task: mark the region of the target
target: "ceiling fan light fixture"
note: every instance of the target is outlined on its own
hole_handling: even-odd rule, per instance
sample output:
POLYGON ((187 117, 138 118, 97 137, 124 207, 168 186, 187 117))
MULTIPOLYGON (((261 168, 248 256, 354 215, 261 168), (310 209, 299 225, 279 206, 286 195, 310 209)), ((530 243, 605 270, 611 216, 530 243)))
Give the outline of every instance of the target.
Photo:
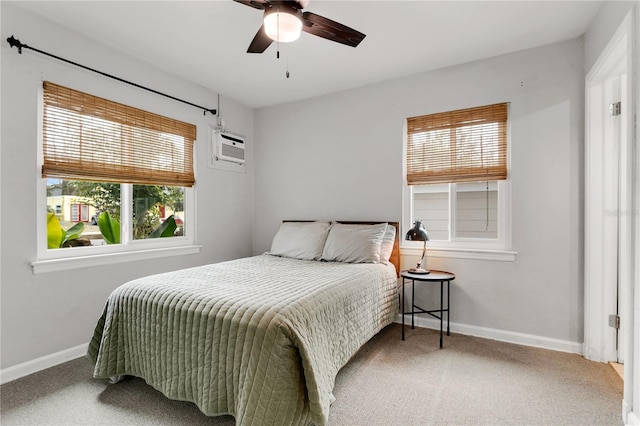
POLYGON ((264 28, 266 35, 275 41, 282 42, 291 42, 297 40, 300 36, 302 28, 302 21, 295 15, 287 11, 283 11, 272 8, 265 11, 264 20, 264 28))

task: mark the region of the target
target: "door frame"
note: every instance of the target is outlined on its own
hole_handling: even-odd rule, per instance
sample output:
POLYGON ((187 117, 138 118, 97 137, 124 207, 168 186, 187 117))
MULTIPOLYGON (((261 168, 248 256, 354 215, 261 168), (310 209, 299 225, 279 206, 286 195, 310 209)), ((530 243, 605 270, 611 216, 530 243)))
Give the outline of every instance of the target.
MULTIPOLYGON (((629 192, 632 185, 628 167, 621 163, 621 154, 629 152, 627 145, 631 140, 631 126, 615 122, 630 114, 630 103, 625 101, 622 114, 615 118, 609 116, 608 105, 612 102, 621 100, 616 93, 623 86, 628 89, 630 84, 620 85, 620 75, 629 75, 630 57, 630 17, 628 15, 586 77, 585 100, 586 113, 585 122, 585 260, 585 334, 583 353, 586 358, 602 362, 617 361, 616 332, 608 323, 609 315, 618 313, 618 278, 625 294, 630 284, 629 271, 620 269, 622 263, 628 270, 630 253, 629 238, 618 239, 619 235, 630 235, 629 192), (618 146, 618 139, 625 146, 618 146), (628 133, 618 135, 618 131, 628 133)), ((621 330, 627 330, 627 315, 621 318, 621 330)), ((629 161, 631 156, 626 155, 625 162, 629 161)), ((625 306, 621 306, 621 313, 625 312, 625 306)), ((631 96, 621 96, 629 100, 631 96)))
POLYGON ((585 192, 584 291, 584 336, 583 355, 588 359, 605 362, 617 360, 615 329, 609 327, 608 316, 619 311, 621 324, 620 331, 622 340, 621 357, 625 363, 625 378, 622 408, 623 421, 636 423, 638 406, 634 404, 639 398, 634 393, 638 377, 638 338, 634 339, 634 329, 640 315, 633 308, 638 302, 640 290, 635 282, 640 275, 640 219, 637 213, 640 202, 640 155, 634 143, 636 107, 633 94, 638 91, 636 80, 639 71, 633 68, 634 54, 634 12, 633 8, 627 15, 588 74, 585 82, 585 192), (620 147, 607 146, 607 139, 616 136, 608 116, 607 104, 615 99, 607 99, 614 78, 626 74, 626 80, 619 80, 622 98, 625 102, 620 125, 620 147), (617 302, 618 286, 616 276, 620 283, 620 306, 617 302), (610 170, 617 160, 617 171, 610 170), (616 194, 606 193, 614 189, 616 194))

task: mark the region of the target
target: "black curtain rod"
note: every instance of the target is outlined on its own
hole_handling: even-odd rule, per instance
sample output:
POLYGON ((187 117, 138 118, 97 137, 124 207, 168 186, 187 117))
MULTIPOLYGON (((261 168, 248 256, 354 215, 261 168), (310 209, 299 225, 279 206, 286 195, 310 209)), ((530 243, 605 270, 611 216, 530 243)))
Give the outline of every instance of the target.
POLYGON ((135 83, 126 80, 116 76, 91 68, 66 59, 60 57, 27 45, 27 44, 22 43, 12 35, 11 37, 7 38, 7 41, 12 48, 17 46, 19 54, 22 54, 22 50, 23 48, 32 50, 42 54, 79 67, 102 75, 113 79, 148 91, 197 108, 203 110, 204 115, 208 112, 214 115, 218 114, 217 113, 216 109, 209 109, 175 97, 135 83))

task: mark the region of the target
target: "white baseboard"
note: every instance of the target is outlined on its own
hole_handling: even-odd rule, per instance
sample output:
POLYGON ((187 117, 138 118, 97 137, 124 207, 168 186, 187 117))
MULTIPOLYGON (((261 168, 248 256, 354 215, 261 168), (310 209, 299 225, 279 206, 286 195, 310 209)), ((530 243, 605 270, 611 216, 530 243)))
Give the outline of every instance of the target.
POLYGON ((635 426, 640 425, 640 417, 633 412, 635 411, 632 411, 631 407, 624 399, 622 403, 623 420, 626 426, 627 425, 633 425, 635 426))
POLYGON ((0 370, 0 385, 1 385, 51 367, 84 356, 87 352, 89 343, 81 345, 48 355, 20 364, 0 370))
MULTIPOLYGON (((583 343, 566 341, 545 337, 521 333, 506 331, 450 322, 450 332, 485 338, 504 342, 548 349, 563 352, 574 353, 582 355, 583 343)), ((420 317, 422 316, 415 316, 415 325, 419 327, 440 330, 440 321, 435 319, 420 317)), ((410 316, 406 316, 405 321, 405 326, 410 323, 410 316)), ((398 315, 395 322, 402 323, 401 315, 398 315)), ((446 332, 446 322, 444 326, 446 332)))
MULTIPOLYGON (((451 322, 450 327, 452 332, 486 338, 505 342, 537 347, 571 353, 582 354, 582 344, 526 334, 486 328, 455 323, 451 322)), ((14 366, 0 370, 0 384, 4 384, 17 379, 85 355, 88 347, 88 343, 81 345, 14 366)), ((439 330, 440 322, 434 319, 415 316, 415 326, 439 330)), ((401 323, 402 318, 399 314, 395 322, 401 323)), ((629 417, 638 418, 631 412, 629 417)), ((639 422, 630 424, 640 425, 639 422)), ((405 326, 407 322, 408 316, 405 320, 405 326)))

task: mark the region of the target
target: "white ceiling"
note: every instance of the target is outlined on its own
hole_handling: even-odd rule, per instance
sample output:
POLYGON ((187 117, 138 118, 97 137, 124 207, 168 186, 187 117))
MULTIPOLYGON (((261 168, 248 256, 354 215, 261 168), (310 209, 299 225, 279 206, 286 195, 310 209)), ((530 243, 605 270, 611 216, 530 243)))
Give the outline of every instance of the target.
POLYGON ((228 0, 209 1, 66 1, 20 2, 19 6, 46 17, 66 27, 74 27, 85 36, 142 59, 168 71, 182 76, 251 107, 261 107, 311 97, 364 85, 578 37, 584 34, 603 1, 344 1, 312 0, 305 9, 349 26, 367 35, 358 47, 352 48, 304 33, 296 42, 280 45, 280 59, 276 59, 276 43, 272 44, 263 54, 244 53, 261 23, 262 11, 228 0), (284 76, 288 67, 290 78, 284 76))

